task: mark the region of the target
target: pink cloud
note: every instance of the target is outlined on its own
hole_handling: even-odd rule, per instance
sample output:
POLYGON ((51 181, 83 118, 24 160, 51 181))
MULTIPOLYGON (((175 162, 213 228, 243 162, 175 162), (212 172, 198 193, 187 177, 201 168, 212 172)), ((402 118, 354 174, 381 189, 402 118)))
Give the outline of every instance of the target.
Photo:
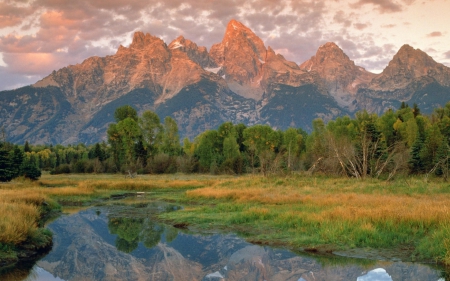
POLYGON ((436 31, 434 32, 432 32, 428 34, 427 33, 427 37, 439 37, 443 36, 442 32, 436 31))
POLYGON ((354 27, 359 30, 362 30, 368 27, 370 25, 361 23, 356 23, 352 25, 354 26, 354 27))
POLYGON ((28 16, 32 14, 33 10, 29 7, 20 7, 16 6, 14 2, 10 3, 2 2, 0 2, 0 29, 3 28, 15 26, 21 24, 23 20, 23 18, 28 16))
POLYGON ((403 9, 401 5, 391 0, 359 0, 359 1, 350 5, 353 9, 358 9, 365 5, 370 4, 371 4, 377 7, 380 13, 388 13, 401 12, 403 9))

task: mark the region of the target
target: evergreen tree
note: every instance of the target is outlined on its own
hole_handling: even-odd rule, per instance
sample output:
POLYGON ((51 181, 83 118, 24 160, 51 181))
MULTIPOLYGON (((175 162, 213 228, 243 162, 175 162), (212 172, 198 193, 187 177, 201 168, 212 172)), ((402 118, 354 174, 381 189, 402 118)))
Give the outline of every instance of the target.
POLYGON ((12 165, 9 153, 9 150, 6 149, 5 144, 6 143, 1 143, 0 146, 0 181, 2 182, 6 182, 11 181, 14 177, 14 170, 12 169, 12 165))
POLYGON ((101 147, 99 143, 96 143, 94 148, 94 152, 93 154, 94 158, 96 158, 101 162, 105 160, 105 154, 101 147))
POLYGON ((41 171, 33 162, 35 161, 26 161, 25 164, 22 169, 24 177, 33 180, 38 180, 41 175, 41 171))
POLYGON ((412 111, 413 109, 414 118, 415 118, 419 115, 421 114, 417 104, 415 103, 414 102, 413 107, 412 111))
POLYGON ((29 144, 28 141, 26 141, 24 147, 24 152, 26 153, 27 152, 31 152, 31 149, 29 144))
POLYGON ((448 172, 448 168, 449 148, 447 143, 444 139, 439 146, 437 150, 436 155, 434 161, 435 165, 438 165, 435 171, 435 174, 439 176, 444 175, 446 179, 448 172))
POLYGON ((410 173, 415 174, 417 174, 423 172, 425 168, 425 166, 421 158, 421 152, 423 145, 423 141, 422 137, 418 136, 415 141, 411 148, 410 157, 408 163, 410 171, 410 173))
POLYGON ((16 145, 14 148, 14 149, 11 154, 11 167, 13 171, 14 177, 17 177, 21 175, 23 162, 24 162, 24 154, 20 148, 16 145))

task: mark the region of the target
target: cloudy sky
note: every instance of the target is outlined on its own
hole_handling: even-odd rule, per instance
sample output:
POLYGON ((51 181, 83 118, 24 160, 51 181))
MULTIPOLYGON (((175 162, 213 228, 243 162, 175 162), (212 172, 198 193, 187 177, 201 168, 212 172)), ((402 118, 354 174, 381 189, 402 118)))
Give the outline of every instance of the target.
POLYGON ((187 1, 171 0, 0 0, 0 90, 11 89, 34 83, 52 72, 70 64, 76 64, 91 56, 104 56, 114 54, 120 44, 129 46, 134 31, 142 31, 162 38, 168 44, 180 34, 206 48, 222 40, 226 25, 230 19, 236 19, 250 28, 269 46, 289 59, 299 64, 310 58, 321 44, 332 41, 339 45, 356 64, 376 73, 380 72, 404 43, 425 51, 437 61, 450 67, 450 0, 329 0, 325 1, 303 0, 278 1, 272 0, 191 0, 187 1))

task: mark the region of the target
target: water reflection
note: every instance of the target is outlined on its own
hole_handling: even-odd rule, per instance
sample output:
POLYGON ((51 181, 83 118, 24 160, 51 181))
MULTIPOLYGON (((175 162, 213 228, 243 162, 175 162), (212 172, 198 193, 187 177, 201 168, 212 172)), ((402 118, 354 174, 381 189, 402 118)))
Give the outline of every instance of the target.
POLYGON ((368 273, 362 276, 357 278, 357 281, 392 281, 392 279, 390 275, 382 268, 378 268, 368 272, 368 273))
POLYGON ((48 226, 54 233, 54 246, 51 252, 37 263, 32 270, 10 271, 0 276, 0 280, 10 281, 15 280, 134 280, 291 280, 295 281, 330 280, 355 280, 359 281, 378 280, 430 280, 437 281, 440 277, 440 271, 425 265, 396 262, 369 262, 360 260, 338 259, 330 260, 300 256, 288 251, 252 245, 233 235, 213 235, 205 236, 182 232, 173 227, 157 223, 151 218, 157 212, 173 210, 174 206, 155 204, 142 204, 135 206, 108 206, 84 210, 76 214, 64 216, 53 222, 48 226))

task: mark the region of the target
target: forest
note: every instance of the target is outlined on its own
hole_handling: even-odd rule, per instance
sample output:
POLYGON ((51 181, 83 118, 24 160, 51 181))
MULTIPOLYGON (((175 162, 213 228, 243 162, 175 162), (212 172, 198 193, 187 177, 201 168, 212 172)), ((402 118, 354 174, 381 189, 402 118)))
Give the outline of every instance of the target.
POLYGON ((116 122, 109 125, 105 142, 88 145, 83 144, 69 145, 32 145, 27 142, 23 145, 15 145, 8 142, 4 133, 0 145, 0 181, 8 181, 21 175, 34 179, 40 177, 40 170, 48 171, 52 174, 75 173, 121 173, 131 176, 138 174, 187 173, 233 174, 258 173, 265 175, 305 171, 311 173, 364 179, 368 177, 389 180, 399 175, 423 174, 427 177, 431 175, 448 179, 450 147, 450 103, 437 109, 429 116, 422 115, 416 104, 411 107, 404 103, 396 110, 389 110, 380 116, 363 111, 356 113, 354 117, 344 116, 326 123, 321 119, 315 119, 312 124, 313 130, 309 134, 301 128, 290 128, 284 131, 274 129, 267 125, 247 126, 243 124, 224 123, 214 130, 207 130, 192 140, 186 139, 180 140, 177 123, 172 117, 166 117, 162 122, 157 114, 151 111, 144 111, 140 117, 136 110, 128 105, 117 108, 114 116, 116 122))

